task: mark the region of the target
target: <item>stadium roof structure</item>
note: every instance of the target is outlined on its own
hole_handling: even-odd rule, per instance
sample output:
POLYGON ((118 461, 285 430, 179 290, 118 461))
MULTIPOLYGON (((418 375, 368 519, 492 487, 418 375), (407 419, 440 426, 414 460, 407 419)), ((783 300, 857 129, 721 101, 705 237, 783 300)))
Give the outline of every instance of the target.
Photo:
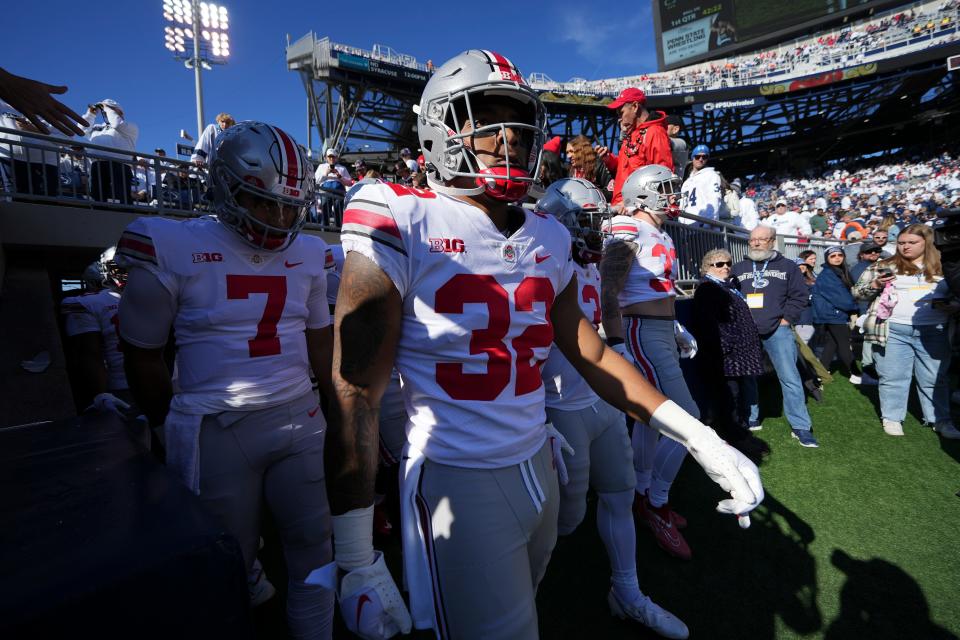
MULTIPOLYGON (((947 28, 905 41, 899 49, 887 47, 845 59, 836 66, 816 67, 805 75, 797 72, 711 89, 681 86, 648 92, 648 107, 681 115, 685 125, 684 137, 694 144, 709 144, 729 172, 747 175, 773 169, 808 168, 832 159, 854 157, 937 140, 956 139, 959 129, 960 88, 955 73, 947 70, 945 60, 960 52, 960 26, 955 22, 947 28)), ((314 128, 319 134, 321 146, 334 146, 344 152, 362 156, 418 144, 412 110, 433 68, 378 44, 368 51, 308 34, 287 47, 287 68, 301 73, 308 100, 308 146, 312 149, 314 128)), ((547 106, 549 134, 569 138, 580 133, 614 148, 618 123, 607 107, 620 88, 616 79, 592 82, 577 78, 561 84, 535 72, 528 78, 547 106)))

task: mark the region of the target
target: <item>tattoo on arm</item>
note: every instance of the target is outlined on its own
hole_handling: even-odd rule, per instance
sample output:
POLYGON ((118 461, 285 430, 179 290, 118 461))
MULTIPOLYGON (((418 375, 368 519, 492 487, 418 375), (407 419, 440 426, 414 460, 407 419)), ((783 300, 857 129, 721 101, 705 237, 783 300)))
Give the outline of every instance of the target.
POLYGON ((372 505, 374 496, 374 485, 378 456, 378 432, 379 404, 392 368, 399 334, 402 302, 398 292, 386 274, 370 260, 357 253, 349 253, 344 266, 334 324, 333 385, 335 396, 326 448, 327 480, 332 511, 336 514, 372 505))
POLYGON ((610 243, 605 250, 600 264, 601 286, 601 307, 603 328, 607 337, 622 337, 622 322, 618 296, 623 287, 630 269, 637 247, 635 243, 624 241, 610 243))

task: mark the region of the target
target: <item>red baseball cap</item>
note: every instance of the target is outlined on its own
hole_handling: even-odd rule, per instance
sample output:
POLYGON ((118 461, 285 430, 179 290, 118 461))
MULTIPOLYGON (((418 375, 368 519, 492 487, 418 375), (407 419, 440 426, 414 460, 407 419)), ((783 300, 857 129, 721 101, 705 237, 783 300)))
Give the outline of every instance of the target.
POLYGON ((625 103, 636 102, 642 104, 646 104, 646 97, 644 92, 637 88, 632 87, 622 90, 616 99, 607 105, 608 108, 613 109, 617 109, 625 103))

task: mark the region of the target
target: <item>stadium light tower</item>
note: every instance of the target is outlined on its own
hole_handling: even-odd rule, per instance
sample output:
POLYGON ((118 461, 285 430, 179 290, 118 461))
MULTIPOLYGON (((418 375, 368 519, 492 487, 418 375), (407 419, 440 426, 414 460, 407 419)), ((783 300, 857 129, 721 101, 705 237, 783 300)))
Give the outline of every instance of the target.
POLYGON ((163 17, 167 23, 164 28, 165 46, 179 60, 183 60, 186 67, 194 70, 197 116, 197 140, 202 133, 204 126, 202 84, 201 69, 211 70, 211 64, 225 64, 230 54, 230 44, 228 32, 229 22, 226 7, 197 0, 163 0, 163 17))

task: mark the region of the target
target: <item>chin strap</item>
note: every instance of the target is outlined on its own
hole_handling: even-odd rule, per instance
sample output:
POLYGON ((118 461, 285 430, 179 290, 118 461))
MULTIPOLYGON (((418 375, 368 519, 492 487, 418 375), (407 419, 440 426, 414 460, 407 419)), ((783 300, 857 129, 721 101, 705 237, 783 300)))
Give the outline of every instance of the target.
POLYGON ((428 174, 427 179, 428 186, 434 191, 442 194, 453 196, 474 196, 479 195, 485 192, 485 188, 481 186, 466 189, 464 188, 457 188, 445 185, 441 182, 436 181, 432 176, 434 174, 428 174))

